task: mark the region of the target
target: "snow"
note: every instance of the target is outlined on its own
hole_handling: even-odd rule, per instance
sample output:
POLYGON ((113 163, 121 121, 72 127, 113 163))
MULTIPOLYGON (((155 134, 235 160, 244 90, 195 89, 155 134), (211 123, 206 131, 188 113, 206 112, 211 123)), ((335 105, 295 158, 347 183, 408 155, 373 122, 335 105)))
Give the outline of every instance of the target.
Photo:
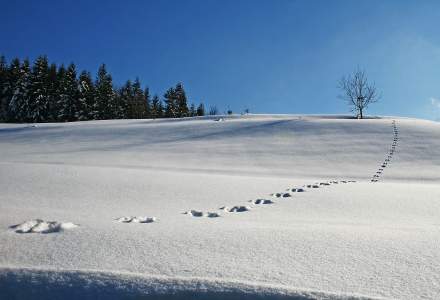
POLYGON ((437 299, 440 295, 440 218, 440 124, 423 120, 390 117, 358 120, 337 116, 247 115, 222 117, 223 122, 213 122, 214 117, 173 120, 125 120, 43 124, 32 128, 27 125, 0 124, 0 296, 0 298, 37 299, 86 299, 148 296, 152 299, 259 299, 344 299, 360 298, 437 299), (13 229, 27 231, 39 222, 47 229, 54 222, 64 229, 45 234, 18 234, 13 229), (398 141, 393 148, 395 134, 393 119, 398 129, 398 141), (380 168, 392 151, 392 156, 385 168, 380 168), (370 182, 375 174, 380 175, 377 182, 370 182), (208 217, 211 212, 220 217, 208 217))
POLYGON ((66 222, 46 221, 38 219, 35 220, 26 221, 20 224, 9 226, 17 233, 48 233, 59 232, 63 230, 71 229, 79 226, 70 222, 66 222))

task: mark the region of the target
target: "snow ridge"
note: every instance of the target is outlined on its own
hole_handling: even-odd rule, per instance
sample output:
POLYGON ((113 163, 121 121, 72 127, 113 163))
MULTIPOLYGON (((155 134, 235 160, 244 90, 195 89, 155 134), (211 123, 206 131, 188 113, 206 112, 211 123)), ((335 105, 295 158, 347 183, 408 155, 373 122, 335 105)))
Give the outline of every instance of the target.
POLYGON ((314 299, 385 299, 352 294, 339 294, 327 292, 289 288, 277 285, 259 284, 241 281, 223 280, 206 278, 151 276, 141 274, 117 272, 109 272, 89 270, 64 270, 13 268, 0 268, 0 299, 62 299, 66 300, 80 299, 84 300, 93 299, 161 299, 166 300, 201 299, 244 299, 266 299, 270 300, 293 299, 299 300, 314 299))

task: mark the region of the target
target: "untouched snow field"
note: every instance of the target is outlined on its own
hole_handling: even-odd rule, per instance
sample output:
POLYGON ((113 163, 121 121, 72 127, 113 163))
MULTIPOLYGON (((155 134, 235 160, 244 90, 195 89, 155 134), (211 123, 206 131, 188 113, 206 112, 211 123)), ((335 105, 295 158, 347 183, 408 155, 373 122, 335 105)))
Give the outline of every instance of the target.
POLYGON ((221 123, 211 118, 175 120, 130 120, 24 125, 0 124, 0 299, 370 299, 440 299, 440 123, 399 117, 356 120, 335 116, 250 115, 241 117, 225 117, 221 123))

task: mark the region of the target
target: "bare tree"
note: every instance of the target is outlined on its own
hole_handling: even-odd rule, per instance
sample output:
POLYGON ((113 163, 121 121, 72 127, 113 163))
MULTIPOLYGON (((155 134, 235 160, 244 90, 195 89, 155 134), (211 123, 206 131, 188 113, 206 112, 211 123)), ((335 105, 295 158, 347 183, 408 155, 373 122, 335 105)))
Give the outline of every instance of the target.
POLYGON ((346 77, 342 77, 340 81, 338 86, 342 93, 339 97, 347 101, 353 112, 356 112, 358 118, 362 119, 364 111, 367 109, 370 104, 378 101, 380 97, 377 92, 377 90, 374 83, 370 84, 365 73, 365 71, 358 68, 350 75, 346 77))

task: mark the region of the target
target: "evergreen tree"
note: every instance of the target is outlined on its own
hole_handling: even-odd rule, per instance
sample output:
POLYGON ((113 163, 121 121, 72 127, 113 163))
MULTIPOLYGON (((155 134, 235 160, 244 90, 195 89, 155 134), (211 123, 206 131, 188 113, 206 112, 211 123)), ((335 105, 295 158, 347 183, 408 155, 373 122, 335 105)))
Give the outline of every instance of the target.
POLYGON ((137 77, 133 85, 133 100, 132 98, 133 104, 133 113, 132 118, 144 118, 146 113, 146 107, 145 96, 143 90, 141 89, 141 85, 139 80, 137 77))
POLYGON ((200 103, 198 107, 196 112, 197 114, 197 116, 204 116, 205 114, 205 109, 203 103, 200 103))
POLYGON ((56 64, 52 64, 49 66, 48 75, 48 114, 47 112, 48 117, 47 121, 52 121, 52 122, 57 120, 58 110, 57 112, 58 90, 58 72, 56 64))
POLYGON ((3 122, 7 120, 7 115, 8 107, 10 99, 8 99, 7 95, 9 83, 8 80, 8 68, 6 60, 4 56, 0 56, 0 122, 1 120, 3 122))
POLYGON ((46 56, 39 56, 34 63, 31 74, 30 101, 30 109, 27 115, 26 121, 35 122, 45 122, 48 118, 48 105, 49 101, 48 92, 48 61, 46 56))
POLYGON ((8 120, 16 122, 27 122, 31 113, 30 91, 31 85, 31 73, 29 61, 26 59, 20 67, 20 61, 16 58, 11 64, 9 69, 10 73, 10 86, 12 93, 11 100, 8 107, 8 120))
MULTIPOLYGON (((4 97, 6 98, 5 103, 8 103, 7 110, 7 120, 14 122, 18 121, 18 116, 16 115, 19 109, 20 101, 17 99, 14 100, 14 103, 12 102, 15 90, 19 79, 22 72, 22 68, 19 58, 14 58, 8 67, 7 74, 7 80, 4 92, 4 97)), ((27 74, 29 75, 29 71, 27 74)))
POLYGON ((63 121, 65 120, 60 120, 60 112, 62 108, 61 105, 62 104, 64 100, 63 99, 66 92, 66 69, 63 64, 58 68, 58 69, 56 77, 55 90, 56 90, 55 95, 53 107, 53 109, 51 113, 54 120, 58 122, 59 121, 63 121))
POLYGON ((189 110, 189 116, 193 117, 197 115, 196 109, 194 103, 192 103, 189 110))
POLYGON ((157 95, 154 95, 152 99, 151 108, 151 113, 150 115, 152 119, 161 118, 163 115, 163 106, 161 101, 157 95))
POLYGON ((165 103, 165 117, 174 118, 179 116, 178 108, 175 90, 173 88, 169 88, 165 94, 164 93, 165 103))
POLYGON ((121 109, 120 116, 120 118, 127 118, 131 119, 136 118, 136 113, 137 106, 135 101, 134 100, 133 89, 133 85, 130 80, 127 80, 123 87, 119 89, 118 97, 119 99, 119 105, 121 109))
POLYGON ((95 91, 93 82, 90 73, 85 71, 82 71, 79 77, 79 95, 78 106, 76 116, 77 119, 81 121, 84 120, 94 119, 96 114, 97 107, 95 99, 95 91))
POLYGON ((60 83, 62 93, 60 94, 58 102, 58 121, 76 121, 76 116, 77 108, 79 100, 79 94, 77 77, 75 64, 71 63, 68 67, 60 83))
POLYGON ((185 92, 182 84, 178 83, 174 89, 177 113, 176 117, 187 117, 189 113, 189 109, 188 109, 186 93, 185 92))
POLYGON ((112 79, 111 75, 107 73, 105 64, 102 64, 98 71, 98 76, 96 82, 96 100, 98 104, 98 119, 111 119, 115 117, 117 109, 116 104, 116 97, 115 93, 113 89, 112 79))
POLYGON ((145 107, 145 111, 144 118, 150 118, 151 116, 151 103, 149 89, 148 87, 144 89, 145 107))

